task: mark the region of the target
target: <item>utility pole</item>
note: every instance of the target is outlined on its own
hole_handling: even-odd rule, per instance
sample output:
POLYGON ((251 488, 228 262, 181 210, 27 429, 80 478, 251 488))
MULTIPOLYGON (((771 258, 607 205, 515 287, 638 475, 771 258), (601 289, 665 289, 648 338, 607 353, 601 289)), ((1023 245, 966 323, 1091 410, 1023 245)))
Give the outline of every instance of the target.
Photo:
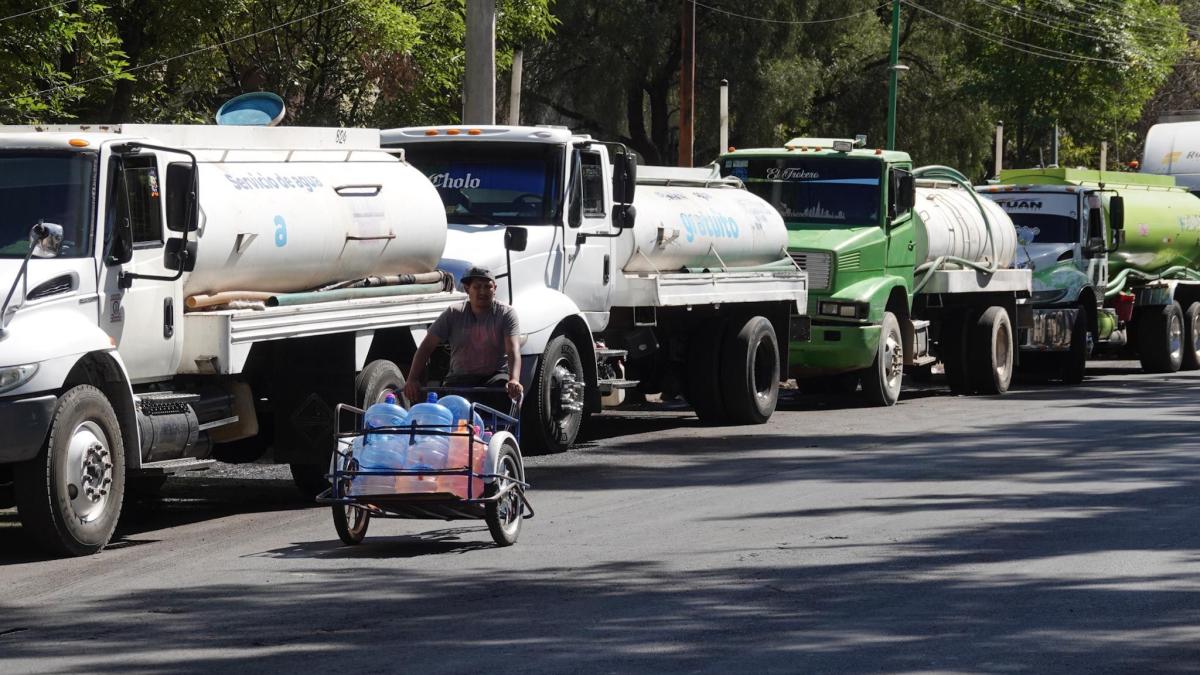
POLYGON ((693 167, 694 115, 695 40, 695 5, 693 0, 682 0, 681 11, 681 61, 680 84, 679 167, 693 167))
POLYGON ((463 124, 480 125, 490 125, 495 123, 495 0, 466 0, 466 10, 465 81, 464 85, 463 124))
POLYGON ((729 102, 728 97, 729 85, 727 79, 721 79, 719 107, 720 129, 718 153, 723 153, 728 151, 729 143, 729 102))
POLYGON ((891 32, 888 103, 887 120, 887 133, 886 146, 888 150, 894 150, 896 138, 896 119, 897 95, 899 71, 908 68, 898 63, 900 6, 900 0, 892 0, 892 19, 891 32))
POLYGON ((509 112, 508 123, 513 126, 518 126, 520 117, 520 105, 523 70, 523 50, 514 50, 512 65, 509 98, 509 112))
POLYGON ((994 173, 993 177, 998 180, 1002 170, 1004 141, 1003 136, 1003 121, 998 121, 996 126, 995 135, 994 173))

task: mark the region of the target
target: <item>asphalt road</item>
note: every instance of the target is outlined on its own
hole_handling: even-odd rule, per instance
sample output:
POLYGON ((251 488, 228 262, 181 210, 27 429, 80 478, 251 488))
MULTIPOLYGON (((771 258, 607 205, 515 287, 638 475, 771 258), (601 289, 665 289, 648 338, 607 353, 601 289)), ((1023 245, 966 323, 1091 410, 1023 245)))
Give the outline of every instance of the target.
POLYGON ((494 669, 528 672, 1143 672, 1200 670, 1200 443, 1196 435, 1199 375, 1143 376, 1129 364, 1094 364, 1086 384, 1073 389, 1026 383, 1000 398, 956 398, 932 389, 912 389, 890 410, 790 395, 768 426, 705 429, 684 409, 603 415, 592 440, 568 454, 528 460, 535 516, 514 548, 496 549, 481 522, 373 521, 365 543, 345 548, 336 537, 328 510, 299 503, 279 467, 250 467, 172 479, 161 500, 128 504, 116 542, 98 557, 46 561, 31 555, 12 511, 0 511, 0 672, 479 672, 494 669))

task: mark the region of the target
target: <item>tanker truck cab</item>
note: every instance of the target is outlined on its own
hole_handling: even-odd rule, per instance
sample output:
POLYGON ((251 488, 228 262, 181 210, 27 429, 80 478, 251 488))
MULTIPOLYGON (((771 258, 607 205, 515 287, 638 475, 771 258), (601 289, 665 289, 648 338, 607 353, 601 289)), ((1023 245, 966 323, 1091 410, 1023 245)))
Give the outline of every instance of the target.
MULTIPOLYGON (((1195 233, 1200 226, 1200 199, 1177 185, 1175 176, 1146 173, 1105 172, 1081 169, 1032 169, 1003 171, 1000 178, 1017 190, 1046 193, 1078 193, 1080 215, 1078 227, 1081 241, 1078 245, 1081 271, 1075 274, 1083 288, 1080 309, 1090 308, 1093 287, 1096 296, 1095 323, 1089 323, 1098 352, 1135 355, 1146 372, 1169 372, 1200 369, 1200 252, 1200 240, 1195 233)), ((1046 282, 1046 294, 1061 295, 1067 303, 1075 288, 1066 274, 1046 282)), ((1063 197, 1061 212, 1074 204, 1063 197)), ((1068 252, 1062 252, 1060 267, 1067 263, 1068 252)))
POLYGON ((385 390, 401 390, 404 381, 395 362, 408 357, 424 330, 446 306, 463 298, 434 267, 445 239, 445 219, 434 189, 422 175, 378 148, 378 131, 367 130, 144 125, 0 128, 0 196, 7 216, 0 226, 0 294, 0 426, 7 434, 0 448, 0 508, 15 504, 29 536, 51 552, 76 556, 102 550, 114 532, 127 487, 150 490, 174 473, 208 467, 217 459, 239 462, 267 459, 290 464, 298 486, 315 494, 320 488, 333 446, 333 406, 340 402, 371 403, 385 390), (365 277, 383 289, 353 286, 365 277), (385 273, 405 278, 385 283, 385 273))
POLYGON ((706 421, 759 423, 771 416, 777 399, 779 366, 787 361, 784 340, 803 311, 807 281, 786 255, 783 224, 767 204, 708 169, 675 171, 637 166, 635 155, 622 144, 605 142, 558 127, 409 127, 382 132, 383 146, 402 153, 437 185, 451 226, 442 266, 458 275, 473 263, 499 271, 497 288, 518 313, 522 332, 522 381, 528 393, 523 410, 522 444, 540 451, 559 451, 572 444, 585 416, 622 403, 628 391, 685 395, 706 421), (740 378, 723 392, 717 387, 724 349, 730 376, 740 378), (696 359, 704 359, 703 375, 688 376, 696 359))
MULTIPOLYGON (((916 171, 907 152, 861 149, 861 139, 795 138, 781 148, 735 150, 719 159, 722 174, 741 178, 750 190, 773 204, 788 225, 790 255, 809 274, 812 340, 791 344, 791 374, 802 388, 817 393, 852 393, 861 385, 864 396, 879 406, 897 402, 905 369, 929 369, 942 352, 952 390, 960 392, 1002 393, 1011 377, 1011 331, 1017 320, 1019 300, 1028 293, 1028 274, 1014 276, 999 268, 980 273, 980 264, 940 253, 928 263, 931 247, 925 219, 942 217, 941 212, 975 208, 964 197, 965 178, 940 166, 916 171)), ((950 244, 939 239, 933 243, 945 249, 950 244)))
POLYGON ((1059 377, 1064 383, 1075 384, 1083 380, 1087 360, 1098 341, 1108 340, 1116 324, 1115 312, 1103 308, 1104 293, 1108 282, 1109 241, 1119 242, 1123 232, 1123 210, 1120 196, 1099 186, 1029 183, 1043 176, 1065 176, 1069 169, 1003 170, 1000 177, 1001 184, 978 187, 979 192, 1006 210, 1018 232, 1017 266, 1033 271, 1031 328, 1019 331, 1019 343, 1027 368, 1059 377))

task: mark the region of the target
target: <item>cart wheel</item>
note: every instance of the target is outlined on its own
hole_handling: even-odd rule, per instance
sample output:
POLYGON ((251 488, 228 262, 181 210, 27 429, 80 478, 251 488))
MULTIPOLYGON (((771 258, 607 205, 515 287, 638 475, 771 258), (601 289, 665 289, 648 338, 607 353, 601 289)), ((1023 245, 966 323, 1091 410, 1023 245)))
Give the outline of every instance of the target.
MULTIPOLYGON (((514 490, 509 492, 500 501, 488 503, 486 507, 486 521, 491 534, 496 544, 501 547, 510 546, 516 542, 520 531, 522 521, 523 505, 518 493, 514 490)), ((497 464, 497 474, 518 479, 522 478, 519 455, 514 445, 506 441, 499 454, 497 464)), ((491 496, 500 490, 505 481, 498 479, 485 491, 485 496, 491 496)))
POLYGON ((351 505, 335 504, 332 508, 334 525, 340 539, 347 545, 355 545, 361 543, 365 536, 370 522, 370 513, 364 509, 351 505))

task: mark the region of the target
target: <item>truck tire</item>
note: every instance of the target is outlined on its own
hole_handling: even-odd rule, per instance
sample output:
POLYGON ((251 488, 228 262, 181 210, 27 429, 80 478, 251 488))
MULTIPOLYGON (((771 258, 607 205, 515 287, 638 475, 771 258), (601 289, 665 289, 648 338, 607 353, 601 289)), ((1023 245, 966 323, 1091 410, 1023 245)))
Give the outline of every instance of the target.
POLYGON ((763 424, 769 420, 777 406, 780 380, 779 346, 773 326, 769 320, 761 316, 754 316, 741 325, 731 324, 729 334, 725 337, 720 362, 721 379, 724 391, 724 401, 728 420, 735 424, 763 424))
POLYGON ((584 417, 582 407, 585 403, 586 378, 579 350, 567 335, 558 335, 550 341, 540 359, 521 413, 521 441, 528 449, 528 454, 546 454, 566 451, 576 439, 584 417))
POLYGON ((393 362, 381 359, 372 361, 363 368, 355 378, 356 406, 365 409, 375 403, 382 402, 387 392, 395 395, 399 404, 407 410, 412 404, 404 396, 405 379, 399 367, 393 362))
POLYGON ((1183 313, 1183 334, 1184 338, 1181 365, 1180 369, 1185 371, 1200 370, 1200 302, 1192 302, 1183 313))
POLYGON ((58 401, 52 419, 47 440, 36 457, 14 467, 14 490, 20 518, 25 530, 40 546, 53 553, 72 556, 92 555, 103 549, 113 535, 121 511, 125 485, 123 440, 117 418, 111 404, 100 390, 90 385, 79 385, 67 391, 58 401))
POLYGON ((968 338, 967 334, 968 316, 964 311, 948 312, 943 319, 939 338, 938 355, 943 364, 945 376, 949 390, 956 395, 963 395, 971 393, 967 364, 967 352, 968 338))
POLYGON ((721 371, 720 362, 725 331, 725 322, 719 321, 705 330, 699 330, 693 334, 689 348, 688 365, 687 399, 697 416, 703 424, 718 425, 724 423, 728 418, 721 383, 721 371))
POLYGON ((993 306, 987 308, 973 324, 970 345, 968 349, 971 386, 977 393, 991 395, 1002 394, 1008 390, 1013 375, 1013 350, 1014 344, 1012 327, 1007 313, 1003 307, 993 306))
POLYGON ((1059 356, 1060 362, 1060 376, 1063 383, 1070 385, 1079 384, 1084 380, 1088 355, 1088 318, 1086 312, 1081 308, 1072 327, 1070 348, 1068 352, 1059 356))
POLYGON ((881 331, 875 356, 872 365, 861 372, 861 379, 864 395, 871 404, 878 406, 893 406, 897 401, 901 390, 904 371, 903 339, 898 320, 892 312, 884 312, 881 324, 881 331))
POLYGON ((1179 302, 1172 302, 1159 309, 1148 308, 1140 314, 1137 323, 1137 340, 1139 357, 1143 370, 1149 373, 1170 373, 1178 371, 1182 365, 1184 346, 1183 313, 1179 302))

